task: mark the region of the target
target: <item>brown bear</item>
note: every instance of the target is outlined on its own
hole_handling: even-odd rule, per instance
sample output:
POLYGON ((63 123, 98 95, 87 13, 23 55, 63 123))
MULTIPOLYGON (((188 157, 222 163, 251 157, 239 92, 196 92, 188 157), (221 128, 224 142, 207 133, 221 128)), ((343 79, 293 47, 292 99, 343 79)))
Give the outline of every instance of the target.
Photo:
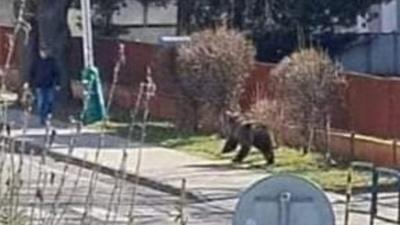
POLYGON ((275 159, 274 152, 275 147, 273 143, 274 143, 273 136, 268 127, 261 123, 256 121, 247 120, 238 113, 226 112, 223 118, 222 123, 222 134, 226 139, 225 145, 222 150, 222 153, 229 153, 235 151, 238 145, 242 146, 233 161, 235 163, 241 163, 246 157, 249 153, 252 146, 256 147, 262 154, 268 164, 273 164, 275 159))

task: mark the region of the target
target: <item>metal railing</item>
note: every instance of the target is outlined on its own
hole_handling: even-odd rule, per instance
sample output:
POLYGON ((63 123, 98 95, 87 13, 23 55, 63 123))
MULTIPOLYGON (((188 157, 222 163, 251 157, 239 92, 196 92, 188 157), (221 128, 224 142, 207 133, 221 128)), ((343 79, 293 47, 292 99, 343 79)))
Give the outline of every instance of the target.
POLYGON ((347 188, 346 195, 345 208, 344 225, 350 225, 350 217, 351 213, 369 214, 369 225, 375 225, 376 220, 380 220, 389 222, 397 224, 400 224, 400 172, 399 170, 381 167, 378 167, 371 163, 361 162, 352 162, 348 172, 347 181, 347 188), (354 195, 353 190, 353 177, 355 171, 362 171, 368 173, 370 181, 370 186, 364 191, 370 195, 369 202, 369 210, 365 211, 353 209, 351 206, 354 195), (396 181, 393 183, 389 183, 390 188, 394 188, 397 193, 397 218, 389 218, 379 214, 379 193, 381 193, 382 187, 381 179, 386 178, 394 179, 396 181))

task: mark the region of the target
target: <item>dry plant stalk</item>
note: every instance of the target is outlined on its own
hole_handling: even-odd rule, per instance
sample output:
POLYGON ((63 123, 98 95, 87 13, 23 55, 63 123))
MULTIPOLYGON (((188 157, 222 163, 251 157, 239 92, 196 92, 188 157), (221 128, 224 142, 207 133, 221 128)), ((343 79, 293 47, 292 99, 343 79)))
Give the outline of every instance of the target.
MULTIPOLYGON (((84 213, 81 219, 81 223, 84 224, 91 224, 92 217, 88 216, 92 209, 94 200, 93 196, 96 190, 98 178, 98 173, 99 175, 100 169, 99 160, 101 151, 104 145, 105 131, 105 124, 102 125, 104 126, 101 126, 100 134, 98 139, 98 143, 96 149, 95 157, 94 162, 94 168, 92 168, 92 170, 89 182, 88 192, 86 197, 84 213), (89 217, 89 221, 87 223, 86 220, 89 217)), ((106 121, 103 122, 105 123, 106 121)))
POLYGON ((140 88, 140 96, 138 96, 135 108, 136 113, 138 112, 137 110, 143 107, 143 116, 141 122, 141 134, 139 144, 139 148, 137 152, 137 158, 135 170, 135 176, 136 176, 133 189, 131 203, 128 215, 129 222, 128 223, 129 225, 133 225, 135 221, 134 215, 136 204, 141 168, 143 157, 143 146, 145 142, 147 135, 147 125, 149 117, 150 109, 150 103, 151 99, 156 95, 157 88, 151 76, 152 72, 150 66, 147 69, 147 74, 146 81, 141 83, 140 88))
MULTIPOLYGON (((108 223, 110 218, 111 213, 114 212, 114 216, 113 220, 116 222, 117 213, 119 209, 119 205, 121 201, 121 197, 123 189, 123 182, 126 178, 126 166, 128 158, 127 150, 128 150, 130 145, 126 144, 125 148, 122 149, 123 153, 121 160, 119 171, 115 172, 115 180, 113 189, 111 193, 110 199, 108 205, 106 216, 105 223, 108 223), (114 202, 116 194, 117 196, 117 203, 114 202)), ((123 65, 126 63, 125 48, 125 44, 119 44, 119 58, 114 68, 112 84, 110 89, 107 107, 107 111, 109 114, 111 108, 115 90, 118 80, 119 74, 123 65)), ((126 142, 130 142, 129 138, 126 142)))
MULTIPOLYGON (((67 202, 68 203, 72 202, 74 195, 74 193, 76 193, 80 181, 82 176, 82 167, 79 167, 79 169, 76 177, 73 183, 73 187, 69 196, 67 202)), ((64 217, 68 209, 68 204, 64 204, 66 205, 62 208, 60 214, 59 212, 58 217, 59 218, 55 217, 54 223, 50 223, 53 225, 57 225, 61 223, 60 222, 64 217)), ((84 159, 85 160, 87 160, 87 154, 85 154, 84 159)))
MULTIPOLYGON (((69 169, 69 164, 67 163, 66 162, 63 168, 60 180, 60 184, 58 185, 56 193, 53 200, 51 212, 46 220, 44 224, 49 224, 53 225, 59 215, 62 219, 62 215, 61 214, 60 216, 58 211, 61 197, 64 193, 63 191, 66 181, 67 177, 67 173, 69 169)), ((74 134, 69 138, 68 149, 68 155, 67 157, 71 158, 73 155, 75 149, 75 145, 76 139, 81 133, 82 126, 81 122, 77 121, 76 121, 71 118, 70 123, 75 125, 76 126, 76 130, 74 134)), ((74 192, 70 192, 71 196, 75 193, 74 192)))
POLYGON ((114 67, 113 73, 112 80, 111 88, 110 89, 106 108, 108 113, 109 113, 111 108, 114 97, 115 91, 119 78, 120 72, 122 68, 123 64, 124 66, 126 62, 125 50, 125 46, 124 44, 120 44, 119 47, 119 58, 114 67))
POLYGON ((181 193, 178 206, 177 208, 178 214, 175 219, 175 222, 179 222, 179 225, 187 225, 189 220, 186 214, 186 192, 186 187, 187 183, 186 179, 182 179, 181 189, 181 193))

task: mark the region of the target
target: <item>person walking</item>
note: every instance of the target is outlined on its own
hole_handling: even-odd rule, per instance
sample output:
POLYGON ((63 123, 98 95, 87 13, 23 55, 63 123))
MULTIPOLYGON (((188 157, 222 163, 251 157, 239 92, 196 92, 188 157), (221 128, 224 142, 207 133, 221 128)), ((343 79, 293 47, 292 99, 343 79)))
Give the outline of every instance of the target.
POLYGON ((47 120, 49 119, 52 113, 55 99, 55 92, 60 90, 60 70, 57 64, 56 59, 52 56, 48 50, 40 50, 39 55, 33 63, 31 67, 29 80, 29 84, 32 90, 35 93, 36 111, 40 118, 41 125, 45 125, 47 120))

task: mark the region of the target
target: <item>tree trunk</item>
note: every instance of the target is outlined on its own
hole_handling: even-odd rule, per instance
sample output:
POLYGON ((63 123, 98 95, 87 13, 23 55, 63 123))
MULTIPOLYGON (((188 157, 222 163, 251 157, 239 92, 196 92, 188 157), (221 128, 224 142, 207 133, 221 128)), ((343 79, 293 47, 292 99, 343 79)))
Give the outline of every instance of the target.
POLYGON ((143 7, 143 27, 146 29, 148 26, 148 17, 149 5, 147 1, 144 1, 142 5, 143 7))
MULTIPOLYGON (((38 30, 37 37, 32 37, 32 44, 33 46, 37 45, 40 49, 45 48, 51 51, 52 55, 56 60, 61 70, 61 84, 62 88, 59 94, 59 101, 65 101, 69 99, 71 95, 69 86, 70 82, 70 79, 66 61, 67 59, 67 46, 70 35, 67 18, 68 14, 68 10, 72 0, 41 0, 37 10, 37 23, 34 24, 34 29, 38 30)), ((30 54, 34 57, 38 56, 37 52, 30 54)), ((33 47, 30 50, 35 51, 38 49, 33 47)))
POLYGON ((192 16, 193 6, 194 2, 191 0, 178 0, 177 6, 178 8, 178 21, 177 34, 180 35, 187 35, 191 33, 192 31, 192 21, 191 14, 192 16))
POLYGON ((229 3, 230 4, 229 11, 229 17, 227 22, 229 23, 227 24, 229 28, 234 28, 234 24, 235 12, 235 0, 230 0, 229 3))
POLYGON ((244 18, 245 18, 244 14, 246 10, 246 5, 244 0, 234 0, 233 13, 233 22, 232 22, 234 27, 240 30, 243 30, 244 26, 244 18))
POLYGON ((185 12, 184 8, 185 6, 185 2, 188 2, 184 0, 177 0, 177 28, 176 33, 178 36, 183 34, 185 29, 185 12))
POLYGON ((185 97, 183 97, 178 100, 177 104, 178 110, 178 115, 175 122, 177 127, 178 131, 184 133, 195 133, 198 131, 200 119, 200 108, 198 104, 196 102, 185 97))
MULTIPOLYGON (((37 25, 32 23, 32 29, 29 35, 28 40, 25 46, 21 48, 21 52, 20 56, 21 60, 21 65, 20 70, 22 75, 22 79, 27 82, 29 79, 30 74, 29 73, 34 59, 38 57, 38 29, 37 25)), ((19 37, 18 42, 22 44, 25 38, 25 37, 19 37)))
POLYGON ((111 11, 104 14, 104 19, 105 23, 104 24, 104 30, 99 34, 107 37, 111 37, 115 35, 113 28, 112 20, 113 14, 113 12, 111 11))

